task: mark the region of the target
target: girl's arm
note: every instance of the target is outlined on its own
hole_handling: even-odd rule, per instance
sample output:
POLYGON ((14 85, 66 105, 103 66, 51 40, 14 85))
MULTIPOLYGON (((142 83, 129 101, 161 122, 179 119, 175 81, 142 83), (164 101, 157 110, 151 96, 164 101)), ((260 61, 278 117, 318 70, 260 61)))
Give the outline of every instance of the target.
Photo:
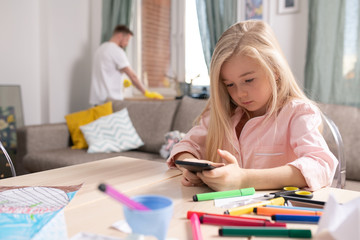
POLYGON ((274 168, 264 169, 244 169, 239 167, 236 159, 233 155, 226 151, 218 150, 218 154, 229 163, 225 166, 210 171, 206 171, 201 173, 197 173, 197 176, 206 184, 211 188, 217 191, 231 190, 250 187, 254 187, 256 189, 279 189, 285 186, 295 186, 301 188, 307 186, 306 182, 300 170, 292 166, 288 165, 274 168))

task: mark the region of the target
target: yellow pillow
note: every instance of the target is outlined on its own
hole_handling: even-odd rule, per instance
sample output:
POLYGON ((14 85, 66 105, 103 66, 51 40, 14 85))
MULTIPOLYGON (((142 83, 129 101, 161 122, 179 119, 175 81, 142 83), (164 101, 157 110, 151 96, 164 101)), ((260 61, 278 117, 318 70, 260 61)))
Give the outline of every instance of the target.
POLYGON ((113 113, 112 104, 112 102, 107 102, 105 104, 93 107, 87 110, 81 111, 66 115, 65 117, 67 124, 71 137, 73 144, 72 149, 80 149, 87 148, 88 146, 84 137, 79 127, 87 124, 103 116, 105 116, 113 113))

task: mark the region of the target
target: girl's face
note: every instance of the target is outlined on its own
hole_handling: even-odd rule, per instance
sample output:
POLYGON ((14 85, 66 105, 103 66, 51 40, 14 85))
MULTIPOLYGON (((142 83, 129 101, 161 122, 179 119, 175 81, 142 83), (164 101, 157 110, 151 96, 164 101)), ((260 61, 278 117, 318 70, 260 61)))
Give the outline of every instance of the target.
POLYGON ((267 75, 260 65, 253 59, 246 56, 240 55, 238 56, 233 56, 223 63, 220 74, 230 96, 237 105, 246 109, 250 113, 250 117, 255 117, 264 115, 266 112, 267 104, 272 94, 272 89, 267 75))

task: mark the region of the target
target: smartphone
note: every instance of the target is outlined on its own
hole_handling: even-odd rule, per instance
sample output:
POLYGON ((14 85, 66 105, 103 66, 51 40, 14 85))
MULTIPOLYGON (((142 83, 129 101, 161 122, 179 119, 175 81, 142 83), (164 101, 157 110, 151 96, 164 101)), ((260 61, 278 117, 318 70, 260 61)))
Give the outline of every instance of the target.
POLYGON ((180 160, 176 160, 175 163, 176 164, 182 167, 187 169, 192 172, 200 172, 204 170, 211 170, 216 168, 208 163, 196 162, 184 161, 180 160))

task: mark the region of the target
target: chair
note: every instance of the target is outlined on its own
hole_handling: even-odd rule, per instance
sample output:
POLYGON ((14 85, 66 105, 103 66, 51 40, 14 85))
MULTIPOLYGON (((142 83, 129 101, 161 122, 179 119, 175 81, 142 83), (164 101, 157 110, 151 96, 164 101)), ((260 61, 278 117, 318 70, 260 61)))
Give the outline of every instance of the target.
POLYGON ((346 162, 343 141, 340 132, 338 128, 335 123, 331 120, 329 116, 323 113, 322 116, 323 122, 323 126, 322 133, 331 151, 336 157, 338 160, 338 164, 333 181, 331 187, 339 188, 343 189, 345 187, 346 177, 346 162))
MULTIPOLYGON (((11 159, 8 153, 2 143, 0 138, 0 150, 1 148, 0 157, 0 166, 3 166, 3 168, 0 168, 1 169, 5 169, 8 167, 6 166, 10 167, 11 172, 11 176, 15 177, 16 175, 16 173, 15 168, 11 159)), ((8 173, 4 170, 4 172, 0 172, 0 178, 10 177, 8 173)))

